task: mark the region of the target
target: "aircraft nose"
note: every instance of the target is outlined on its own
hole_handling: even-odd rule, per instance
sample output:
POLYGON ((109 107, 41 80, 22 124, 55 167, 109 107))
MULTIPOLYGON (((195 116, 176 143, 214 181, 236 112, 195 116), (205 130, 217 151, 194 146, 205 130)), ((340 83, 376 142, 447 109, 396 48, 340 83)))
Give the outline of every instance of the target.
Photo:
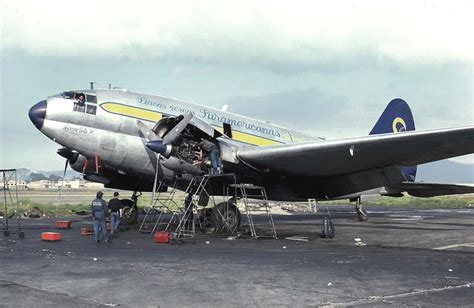
POLYGON ((35 126, 39 129, 41 129, 43 125, 46 114, 47 105, 47 101, 46 100, 42 100, 31 107, 29 111, 29 115, 30 119, 35 126))

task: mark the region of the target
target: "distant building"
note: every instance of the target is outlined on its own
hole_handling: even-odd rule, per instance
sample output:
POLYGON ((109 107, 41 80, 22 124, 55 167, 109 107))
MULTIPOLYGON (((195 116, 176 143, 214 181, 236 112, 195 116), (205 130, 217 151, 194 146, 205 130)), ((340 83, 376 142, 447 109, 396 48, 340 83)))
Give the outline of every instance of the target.
MULTIPOLYGON (((16 182, 14 181, 8 181, 7 183, 7 187, 9 190, 13 190, 17 189, 20 190, 24 190, 28 189, 28 187, 26 181, 22 180, 17 180, 16 182)), ((4 188, 4 182, 0 183, 0 190, 3 190, 4 188)))
POLYGON ((58 187, 58 183, 56 182, 51 181, 47 180, 42 180, 38 181, 31 182, 28 184, 28 188, 34 190, 50 190, 57 189, 58 187))
POLYGON ((28 189, 35 190, 58 190, 62 187, 63 190, 99 190, 104 188, 103 184, 98 183, 90 182, 83 180, 75 179, 77 180, 69 180, 61 181, 55 182, 47 180, 43 180, 39 181, 31 182, 28 185, 28 189))

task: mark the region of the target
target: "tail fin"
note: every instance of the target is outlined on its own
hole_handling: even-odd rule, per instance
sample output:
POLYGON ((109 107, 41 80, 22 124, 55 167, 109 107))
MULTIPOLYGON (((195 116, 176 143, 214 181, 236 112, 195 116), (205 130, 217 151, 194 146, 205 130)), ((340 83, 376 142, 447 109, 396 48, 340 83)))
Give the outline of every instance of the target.
MULTIPOLYGON (((389 133, 396 133, 406 131, 411 131, 415 130, 415 125, 412 113, 408 105, 404 100, 398 98, 393 100, 389 103, 384 111, 369 134, 371 135, 389 133)), ((409 166, 400 168, 406 180, 411 182, 415 181, 417 166, 409 166)))

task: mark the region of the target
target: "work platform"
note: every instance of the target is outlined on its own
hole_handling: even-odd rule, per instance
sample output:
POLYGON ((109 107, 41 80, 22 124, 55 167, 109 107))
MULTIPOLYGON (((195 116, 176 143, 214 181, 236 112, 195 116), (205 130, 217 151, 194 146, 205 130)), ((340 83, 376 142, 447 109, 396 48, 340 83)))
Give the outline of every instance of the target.
POLYGON ((269 206, 265 188, 248 184, 237 184, 235 173, 214 175, 208 174, 194 177, 189 183, 184 193, 184 200, 180 200, 176 194, 176 182, 171 185, 166 185, 162 182, 156 183, 150 207, 145 210, 145 215, 138 230, 143 233, 154 233, 158 231, 165 231, 170 232, 172 241, 195 237, 196 229, 205 232, 239 234, 239 229, 241 217, 239 207, 243 209, 248 223, 251 237, 255 239, 265 237, 277 238, 277 234, 269 206), (264 212, 268 221, 269 234, 258 234, 252 215, 264 212))

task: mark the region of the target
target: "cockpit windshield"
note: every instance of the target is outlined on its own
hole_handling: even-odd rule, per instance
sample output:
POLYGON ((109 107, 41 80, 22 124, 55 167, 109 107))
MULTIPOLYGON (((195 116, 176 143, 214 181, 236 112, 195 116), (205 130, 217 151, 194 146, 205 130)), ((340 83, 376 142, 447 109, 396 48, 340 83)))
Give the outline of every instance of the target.
POLYGON ((96 106, 97 102, 97 97, 95 94, 87 93, 76 91, 66 91, 54 96, 69 99, 74 100, 73 111, 85 113, 95 115, 97 108, 96 106))

